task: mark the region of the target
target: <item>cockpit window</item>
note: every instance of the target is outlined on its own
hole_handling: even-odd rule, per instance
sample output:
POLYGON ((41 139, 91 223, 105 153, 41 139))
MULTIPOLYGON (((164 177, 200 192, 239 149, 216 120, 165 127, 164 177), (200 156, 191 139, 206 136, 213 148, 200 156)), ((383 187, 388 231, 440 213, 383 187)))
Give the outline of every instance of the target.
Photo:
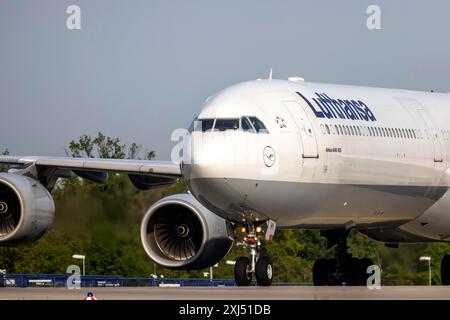
POLYGON ((250 120, 253 126, 258 133, 266 133, 268 132, 266 128, 262 122, 256 117, 249 117, 250 120))
POLYGON ((189 132, 195 131, 198 132, 220 131, 233 130, 240 130, 245 132, 260 133, 268 133, 267 129, 262 122, 257 117, 249 116, 244 116, 239 119, 238 118, 210 119, 194 119, 189 129, 189 132))
POLYGON ((248 132, 255 132, 255 130, 252 125, 248 117, 242 117, 241 120, 241 127, 243 131, 248 132))
POLYGON ((211 131, 211 130, 213 127, 215 119, 195 119, 192 126, 194 129, 194 131, 201 132, 211 131))
POLYGON ((234 130, 238 130, 239 128, 239 119, 217 119, 215 124, 214 129, 216 131, 234 130))

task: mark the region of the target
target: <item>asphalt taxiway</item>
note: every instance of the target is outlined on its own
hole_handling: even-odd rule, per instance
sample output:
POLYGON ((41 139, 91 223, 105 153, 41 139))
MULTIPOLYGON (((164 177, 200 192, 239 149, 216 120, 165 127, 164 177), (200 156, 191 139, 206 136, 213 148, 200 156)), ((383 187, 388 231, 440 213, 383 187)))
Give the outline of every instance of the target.
POLYGON ((85 288, 70 290, 66 288, 0 288, 0 300, 80 300, 84 298, 88 291, 92 291, 96 298, 100 300, 280 300, 339 300, 356 299, 360 300, 381 299, 395 300, 404 299, 417 299, 450 300, 450 286, 387 286, 371 290, 365 287, 324 287, 302 286, 275 286, 271 287, 180 287, 176 288, 142 287, 85 288))

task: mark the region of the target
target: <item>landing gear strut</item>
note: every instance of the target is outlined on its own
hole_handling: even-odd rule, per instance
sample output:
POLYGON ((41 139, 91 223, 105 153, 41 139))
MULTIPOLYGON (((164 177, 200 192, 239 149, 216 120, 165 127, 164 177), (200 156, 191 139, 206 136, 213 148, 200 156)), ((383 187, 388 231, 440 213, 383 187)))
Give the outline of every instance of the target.
POLYGON ((366 272, 368 267, 374 263, 370 259, 366 258, 361 259, 353 258, 351 254, 347 252, 347 240, 350 230, 330 230, 328 231, 323 231, 321 234, 327 238, 327 247, 330 248, 336 245, 335 258, 333 259, 317 259, 314 264, 313 269, 313 284, 317 286, 332 285, 352 285, 350 286, 366 285, 366 281, 369 276, 366 272))
POLYGON ((243 247, 250 249, 250 258, 246 257, 239 257, 236 261, 234 270, 236 285, 241 286, 249 286, 253 276, 255 274, 257 283, 260 286, 269 286, 272 284, 273 272, 273 267, 271 259, 267 256, 259 256, 259 253, 261 245, 259 238, 263 229, 259 226, 257 226, 250 224, 245 228, 246 235, 242 243, 243 247))

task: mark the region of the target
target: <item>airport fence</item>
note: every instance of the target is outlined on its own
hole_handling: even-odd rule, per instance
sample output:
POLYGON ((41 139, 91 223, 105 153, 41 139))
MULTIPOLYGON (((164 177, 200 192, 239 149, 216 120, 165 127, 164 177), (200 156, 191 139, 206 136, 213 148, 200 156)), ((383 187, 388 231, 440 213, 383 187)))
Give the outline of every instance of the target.
MULTIPOLYGON (((172 287, 170 286, 183 287, 189 286, 196 287, 221 286, 236 286, 234 279, 217 279, 195 278, 154 278, 132 277, 105 276, 95 275, 87 275, 85 276, 80 276, 80 286, 83 287, 172 287)), ((51 274, 0 274, 0 287, 66 287, 69 275, 51 274)), ((295 285, 309 285, 312 283, 306 282, 275 282, 274 285, 280 285, 284 286, 295 285)), ((251 285, 257 285, 254 280, 251 285)))

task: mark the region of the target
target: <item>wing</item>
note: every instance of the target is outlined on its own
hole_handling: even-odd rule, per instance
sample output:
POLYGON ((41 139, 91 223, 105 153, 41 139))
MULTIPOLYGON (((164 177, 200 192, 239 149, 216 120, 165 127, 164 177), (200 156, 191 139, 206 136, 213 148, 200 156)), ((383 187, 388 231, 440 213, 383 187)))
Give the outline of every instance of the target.
POLYGON ((6 156, 0 156, 0 164, 4 164, 11 165, 18 169, 36 168, 37 178, 42 181, 42 176, 48 179, 51 174, 52 178, 59 177, 66 177, 71 176, 72 172, 83 178, 100 182, 105 182, 107 178, 107 172, 127 173, 135 186, 141 189, 148 189, 152 187, 174 183, 182 176, 179 164, 169 161, 137 160, 109 159, 87 158, 54 157, 6 156))

